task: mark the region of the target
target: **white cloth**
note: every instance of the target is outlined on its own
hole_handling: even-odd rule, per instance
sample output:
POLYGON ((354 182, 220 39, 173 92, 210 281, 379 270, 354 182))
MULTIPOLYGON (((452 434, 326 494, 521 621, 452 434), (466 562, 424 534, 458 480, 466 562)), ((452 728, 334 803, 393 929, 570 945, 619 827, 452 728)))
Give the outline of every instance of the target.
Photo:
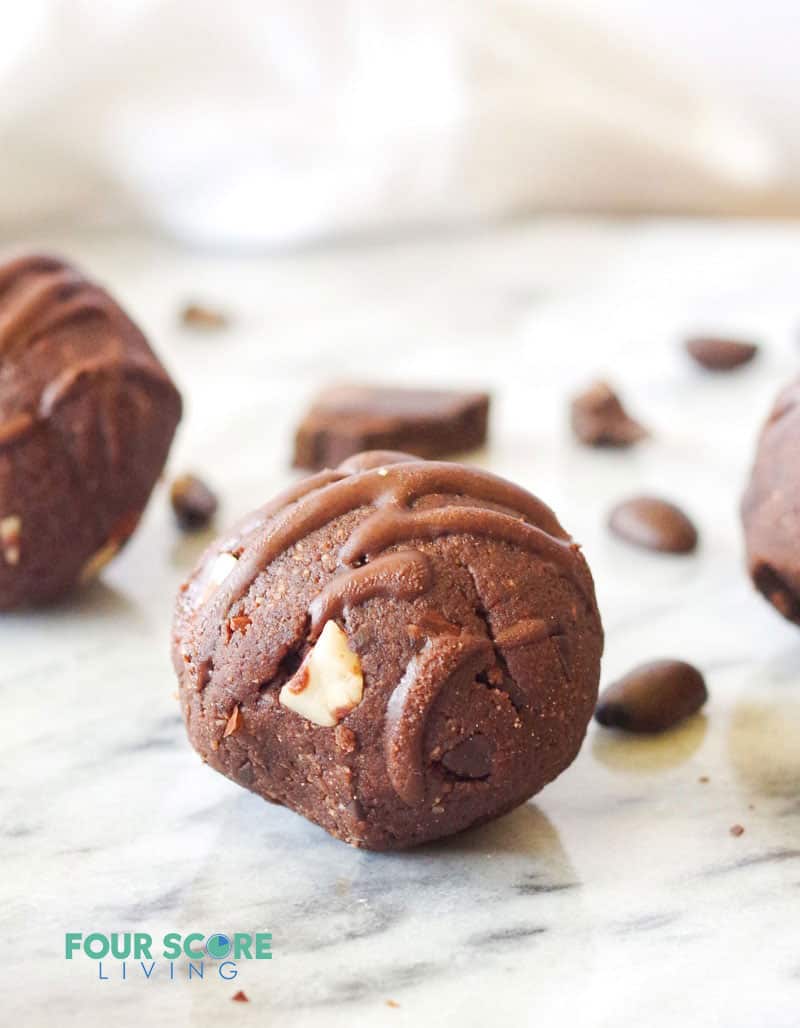
POLYGON ((641 32, 629 39, 599 6, 590 24, 576 7, 518 0, 110 0, 29 0, 3 4, 0 43, 0 230, 6 233, 29 221, 65 217, 81 223, 146 221, 194 243, 257 246, 549 210, 748 210, 785 199, 796 186, 776 136, 744 120, 699 85, 703 77, 670 71, 641 32))

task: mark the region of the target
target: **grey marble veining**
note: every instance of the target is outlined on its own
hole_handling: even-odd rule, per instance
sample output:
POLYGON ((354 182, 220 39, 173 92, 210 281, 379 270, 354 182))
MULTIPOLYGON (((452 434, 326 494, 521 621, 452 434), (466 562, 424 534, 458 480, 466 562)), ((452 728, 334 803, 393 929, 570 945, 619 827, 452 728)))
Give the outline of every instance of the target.
POLYGON ((42 236, 28 242, 60 248, 110 283, 137 314, 184 388, 188 409, 170 468, 195 468, 212 479, 224 498, 222 525, 286 485, 289 439, 302 404, 320 382, 346 376, 490 385, 495 395, 493 440, 479 462, 521 482, 549 501, 584 547, 595 574, 608 637, 603 677, 609 679, 642 659, 670 655, 696 661, 706 672, 712 697, 701 715, 660 739, 623 739, 593 726, 574 767, 530 803, 494 824, 410 853, 380 856, 347 848, 286 810, 265 804, 203 767, 184 739, 167 653, 173 592, 208 538, 182 539, 173 527, 161 487, 131 545, 94 586, 58 609, 2 617, 0 795, 2 1023, 11 1025, 270 1024, 289 1026, 504 1024, 790 1026, 800 1017, 800 634, 755 596, 742 570, 737 506, 757 430, 775 390, 800 364, 800 229, 776 225, 604 224, 561 221, 470 235, 261 258, 186 255, 143 238, 42 236), (63 960, 65 931, 273 932, 274 960, 241 964, 236 982, 178 974, 100 981, 91 960, 63 960), (612 501, 640 489, 656 490, 686 505, 699 522, 703 546, 694 558, 659 558, 627 549, 607 535, 603 520, 612 501), (564 396, 598 372, 613 377, 655 438, 628 454, 587 452, 573 445, 564 427, 564 396), (766 345, 759 362, 726 380, 702 377, 678 351, 681 333, 701 326, 755 333, 766 345), (223 333, 189 333, 175 321, 181 303, 192 296, 229 307, 235 322, 223 333), (230 1002, 241 987, 251 1003, 230 1002))

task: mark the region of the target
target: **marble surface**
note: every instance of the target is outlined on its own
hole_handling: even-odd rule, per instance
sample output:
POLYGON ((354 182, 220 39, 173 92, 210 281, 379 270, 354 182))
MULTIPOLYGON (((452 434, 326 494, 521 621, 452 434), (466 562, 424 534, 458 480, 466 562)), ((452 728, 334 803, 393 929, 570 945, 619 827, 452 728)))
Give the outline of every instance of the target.
POLYGON ((532 802, 492 825, 404 855, 375 855, 348 848, 286 810, 267 805, 205 768, 184 740, 167 653, 172 596, 205 540, 181 538, 171 523, 163 486, 155 494, 140 532, 99 582, 62 608, 2 618, 0 803, 3 1024, 16 1025, 192 1025, 371 1026, 508 1024, 789 1026, 800 1017, 800 635, 754 594, 743 572, 737 506, 757 430, 776 389, 800 364, 800 227, 661 222, 611 223, 552 221, 476 233, 257 258, 186 254, 153 239, 42 233, 12 243, 57 246, 111 284, 145 325, 189 400, 170 470, 199 469, 223 495, 222 525, 287 483, 289 438, 302 404, 317 385, 334 376, 490 385, 495 395, 493 438, 479 463, 520 481, 551 503, 584 548, 595 574, 607 632, 605 681, 643 659, 673 655, 699 663, 712 694, 704 713, 663 739, 625 739, 593 726, 574 766, 532 802), (272 931, 274 960, 241 965, 238 980, 98 979, 95 963, 63 957, 65 931, 272 931), (684 503, 700 524, 703 545, 693 558, 661 558, 635 552, 610 539, 603 524, 610 503, 644 487, 684 503), (610 375, 654 432, 654 440, 627 454, 589 452, 574 446, 564 426, 564 396, 597 373, 610 375), (684 331, 704 327, 754 333, 766 346, 758 362, 727 379, 705 378, 678 349, 684 331), (235 319, 228 331, 198 335, 180 327, 175 312, 190 297, 224 305, 235 319), (237 987, 249 995, 249 1005, 230 1002, 237 987))

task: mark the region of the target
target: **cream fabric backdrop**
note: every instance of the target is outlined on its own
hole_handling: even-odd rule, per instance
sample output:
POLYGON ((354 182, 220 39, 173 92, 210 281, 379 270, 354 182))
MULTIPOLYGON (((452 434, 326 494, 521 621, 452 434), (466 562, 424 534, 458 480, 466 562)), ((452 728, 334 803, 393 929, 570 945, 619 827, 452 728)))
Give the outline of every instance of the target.
POLYGON ((662 211, 744 211, 795 208, 799 181, 793 83, 781 81, 782 62, 793 70, 787 23, 768 21, 771 8, 793 20, 788 2, 694 4, 680 0, 665 13, 649 2, 544 3, 533 0, 231 0, 93 0, 28 0, 4 4, 0 56, 0 229, 7 232, 28 221, 66 217, 79 222, 146 222, 195 243, 256 246, 455 222, 541 210, 662 211), (784 121, 775 117, 783 86, 787 104, 784 121), (738 63, 737 46, 753 59, 738 63))

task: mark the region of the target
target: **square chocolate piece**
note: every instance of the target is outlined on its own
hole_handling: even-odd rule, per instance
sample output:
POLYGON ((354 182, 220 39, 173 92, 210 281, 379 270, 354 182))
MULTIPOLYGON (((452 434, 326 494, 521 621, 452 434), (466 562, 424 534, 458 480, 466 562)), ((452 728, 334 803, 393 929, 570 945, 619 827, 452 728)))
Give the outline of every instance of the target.
POLYGON ((487 440, 489 397, 487 393, 469 393, 457 391, 341 384, 327 388, 318 395, 298 428, 295 439, 294 466, 313 470, 336 466, 350 456, 364 450, 400 450, 425 458, 445 457, 479 447, 487 440))

